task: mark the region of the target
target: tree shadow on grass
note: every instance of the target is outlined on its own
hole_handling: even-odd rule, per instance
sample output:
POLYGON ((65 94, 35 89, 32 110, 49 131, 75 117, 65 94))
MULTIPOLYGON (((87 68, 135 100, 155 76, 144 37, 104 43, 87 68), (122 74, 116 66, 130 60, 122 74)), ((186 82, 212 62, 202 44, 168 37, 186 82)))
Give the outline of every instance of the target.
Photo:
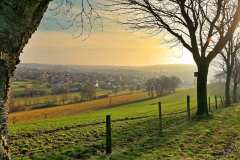
MULTIPOLYGON (((165 120, 165 125, 169 129, 165 129, 162 134, 159 134, 159 123, 158 119, 150 119, 128 126, 126 134, 122 133, 121 137, 115 134, 115 143, 111 160, 153 160, 162 159, 164 160, 171 159, 220 159, 219 157, 227 159, 228 154, 233 154, 227 152, 234 144, 234 140, 240 138, 240 134, 239 133, 240 127, 238 122, 240 117, 238 112, 231 109, 223 108, 225 111, 219 110, 215 114, 201 119, 195 118, 191 121, 186 121, 184 115, 178 118, 174 117, 165 120), (124 140, 126 141, 125 145, 120 142, 124 140), (230 141, 233 144, 229 145, 230 141), (226 117, 230 117, 227 120, 226 117)), ((97 157, 98 160, 107 158, 101 157, 97 157)), ((234 153, 234 150, 230 151, 234 153)), ((238 155, 239 151, 236 151, 238 155)))
MULTIPOLYGON (((113 128, 113 153, 110 160, 133 160, 140 159, 144 156, 150 154, 150 155, 161 147, 163 152, 167 148, 173 149, 171 153, 167 152, 163 153, 162 152, 160 157, 163 159, 167 159, 174 155, 180 154, 173 151, 179 151, 180 141, 181 134, 186 130, 187 130, 193 126, 197 125, 201 121, 207 121, 203 120, 198 121, 194 120, 190 122, 185 120, 185 115, 180 117, 176 117, 165 119, 164 124, 168 129, 164 129, 162 133, 160 133, 159 126, 159 121, 157 118, 151 119, 147 119, 143 121, 132 124, 128 126, 124 127, 118 131, 114 131, 114 125, 113 128)), ((106 159, 105 155, 100 157, 91 158, 100 160, 106 159)), ((152 158, 150 157, 144 159, 150 160, 152 158)))
MULTIPOLYGON (((112 160, 127 160, 136 159, 140 157, 145 154, 153 152, 154 149, 171 144, 172 140, 177 137, 181 134, 183 130, 185 130, 198 123, 198 121, 187 122, 184 115, 179 117, 170 117, 163 120, 163 125, 165 129, 160 134, 159 125, 159 119, 155 117, 156 118, 150 118, 136 121, 132 122, 117 123, 113 124, 112 129, 113 138, 112 136, 113 145, 113 153, 111 157, 112 160)), ((107 159, 107 157, 103 155, 93 155, 90 159, 99 159, 97 160, 107 159)))
MULTIPOLYGON (((160 134, 159 124, 159 120, 156 116, 149 118, 137 120, 132 120, 120 122, 114 122, 112 125, 112 130, 113 138, 112 136, 113 146, 113 153, 110 159, 115 160, 128 160, 145 159, 150 160, 152 157, 144 158, 143 157, 153 153, 158 154, 158 150, 164 151, 166 148, 170 148, 171 152, 167 151, 165 153, 161 153, 161 159, 167 159, 172 156, 180 153, 173 153, 178 150, 181 146, 179 137, 181 137, 182 133, 202 121, 206 121, 206 119, 198 121, 194 120, 190 122, 186 120, 186 115, 181 115, 178 117, 165 117, 163 120, 163 125, 165 129, 160 134)), ((47 153, 42 153, 38 155, 32 156, 31 159, 42 160, 53 159, 64 160, 76 160, 74 159, 85 160, 87 159, 92 160, 104 160, 109 158, 104 155, 105 138, 104 133, 99 133, 103 136, 98 137, 95 142, 89 142, 90 139, 85 139, 86 142, 82 141, 76 144, 57 149, 47 153)))

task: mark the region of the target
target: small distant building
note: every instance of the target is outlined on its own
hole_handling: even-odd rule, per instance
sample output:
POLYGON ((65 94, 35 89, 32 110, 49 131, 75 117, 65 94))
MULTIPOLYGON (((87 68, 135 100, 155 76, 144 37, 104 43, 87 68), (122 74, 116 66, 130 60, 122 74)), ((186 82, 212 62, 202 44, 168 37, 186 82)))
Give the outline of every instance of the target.
POLYGON ((99 87, 99 83, 97 79, 95 86, 97 89, 99 87))

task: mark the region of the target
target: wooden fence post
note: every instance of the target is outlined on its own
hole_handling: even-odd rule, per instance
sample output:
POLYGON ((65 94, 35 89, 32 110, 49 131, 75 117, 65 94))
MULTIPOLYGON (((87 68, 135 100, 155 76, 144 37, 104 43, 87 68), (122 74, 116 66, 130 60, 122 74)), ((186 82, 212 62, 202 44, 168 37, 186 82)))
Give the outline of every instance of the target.
POLYGON ((215 96, 215 108, 218 109, 217 98, 217 96, 215 96))
POLYGON ((187 116, 188 120, 191 120, 190 105, 190 96, 187 96, 187 116))
POLYGON ((108 154, 108 155, 112 153, 112 136, 111 121, 111 117, 112 116, 108 115, 106 117, 106 154, 108 154))
POLYGON ((209 97, 208 100, 209 112, 211 112, 211 97, 209 97))
POLYGON ((161 102, 158 103, 159 115, 159 125, 160 131, 161 133, 163 128, 162 119, 162 107, 161 102))

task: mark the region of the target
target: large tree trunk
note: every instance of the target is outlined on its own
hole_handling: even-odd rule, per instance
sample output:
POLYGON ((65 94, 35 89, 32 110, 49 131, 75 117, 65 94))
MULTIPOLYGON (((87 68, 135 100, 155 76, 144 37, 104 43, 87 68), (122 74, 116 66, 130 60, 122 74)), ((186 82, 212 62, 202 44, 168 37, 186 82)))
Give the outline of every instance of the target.
POLYGON ((239 71, 240 71, 239 59, 236 55, 234 61, 235 59, 235 61, 232 74, 233 75, 232 79, 233 77, 233 91, 232 93, 233 97, 233 101, 235 104, 238 100, 238 93, 237 93, 240 75, 239 71))
POLYGON ((19 57, 24 47, 27 43, 31 36, 36 30, 39 25, 42 18, 51 0, 1 0, 0 3, 0 125, 1 129, 0 134, 0 160, 10 160, 9 148, 7 144, 7 113, 8 113, 6 105, 10 77, 12 76, 16 66, 19 62, 19 57))
POLYGON ((198 64, 198 68, 197 83, 197 115, 200 116, 207 116, 208 114, 208 110, 207 93, 207 83, 208 71, 209 63, 205 62, 201 62, 201 64, 198 64))
POLYGON ((7 128, 7 117, 8 109, 5 105, 7 101, 7 94, 9 86, 9 75, 8 68, 5 62, 4 61, 0 61, 0 99, 0 136, 0 159, 3 160, 9 160, 10 158, 9 148, 7 142, 8 131, 7 128))
POLYGON ((233 101, 235 104, 238 100, 238 93, 237 95, 238 86, 239 80, 238 82, 239 78, 239 75, 238 70, 240 69, 236 68, 236 67, 240 67, 236 64, 238 63, 235 63, 236 66, 235 67, 233 74, 233 89, 232 93, 233 97, 233 101))
POLYGON ((233 89, 233 102, 236 103, 237 101, 237 95, 238 83, 234 82, 233 89))
POLYGON ((226 107, 231 105, 231 100, 230 91, 230 87, 232 74, 232 70, 230 66, 227 66, 226 80, 225 85, 225 105, 226 107))

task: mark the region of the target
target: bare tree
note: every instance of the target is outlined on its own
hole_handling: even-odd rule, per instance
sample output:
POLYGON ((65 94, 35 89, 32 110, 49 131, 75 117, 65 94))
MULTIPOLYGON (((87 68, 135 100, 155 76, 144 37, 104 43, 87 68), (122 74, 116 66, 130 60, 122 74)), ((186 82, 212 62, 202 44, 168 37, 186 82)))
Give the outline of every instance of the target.
POLYGON ((96 98, 96 88, 93 84, 89 83, 87 83, 83 86, 82 87, 80 91, 81 99, 83 101, 88 101, 96 98))
POLYGON ((208 115, 207 98, 207 76, 210 62, 219 54, 229 40, 231 39, 240 19, 240 0, 233 0, 229 1, 223 0, 153 0, 112 0, 111 6, 113 11, 125 16, 123 19, 123 23, 129 25, 131 29, 137 30, 141 30, 156 34, 160 32, 166 32, 172 37, 171 42, 175 44, 181 43, 185 48, 191 52, 198 69, 197 80, 197 115, 201 116, 208 115), (230 16, 225 16, 227 14, 230 16))
POLYGON ((158 96, 162 96, 172 93, 170 92, 175 92, 175 89, 181 84, 181 80, 177 77, 174 76, 170 77, 166 76, 162 76, 159 78, 154 78, 147 80, 146 84, 147 92, 148 90, 148 95, 152 97, 153 99, 154 95, 158 96))
POLYGON ((149 81, 148 79, 146 83, 145 86, 146 84, 146 89, 148 93, 148 94, 152 99, 154 96, 154 80, 153 79, 149 79, 149 81))
MULTIPOLYGON (((52 0, 0 0, 0 42, 0 85, 0 160, 10 160, 9 147, 7 141, 7 137, 8 133, 7 128, 7 107, 6 105, 9 86, 9 81, 13 74, 16 66, 20 62, 19 57, 23 49, 28 42, 32 35, 37 29, 41 21, 43 16, 52 0)), ((92 22, 99 16, 94 10, 89 0, 78 0, 82 2, 78 12, 73 12, 73 1, 69 0, 58 0, 51 9, 53 11, 57 14, 64 13, 65 17, 69 23, 68 27, 74 26, 80 29, 80 36, 84 31, 84 25, 89 23, 89 26, 92 26, 92 22)))
POLYGON ((239 33, 237 34, 235 34, 233 38, 229 41, 220 54, 222 58, 224 63, 222 68, 224 73, 226 74, 225 89, 225 106, 227 106, 231 105, 231 98, 230 93, 231 81, 234 67, 235 63, 236 56, 240 48, 240 37, 239 33))

